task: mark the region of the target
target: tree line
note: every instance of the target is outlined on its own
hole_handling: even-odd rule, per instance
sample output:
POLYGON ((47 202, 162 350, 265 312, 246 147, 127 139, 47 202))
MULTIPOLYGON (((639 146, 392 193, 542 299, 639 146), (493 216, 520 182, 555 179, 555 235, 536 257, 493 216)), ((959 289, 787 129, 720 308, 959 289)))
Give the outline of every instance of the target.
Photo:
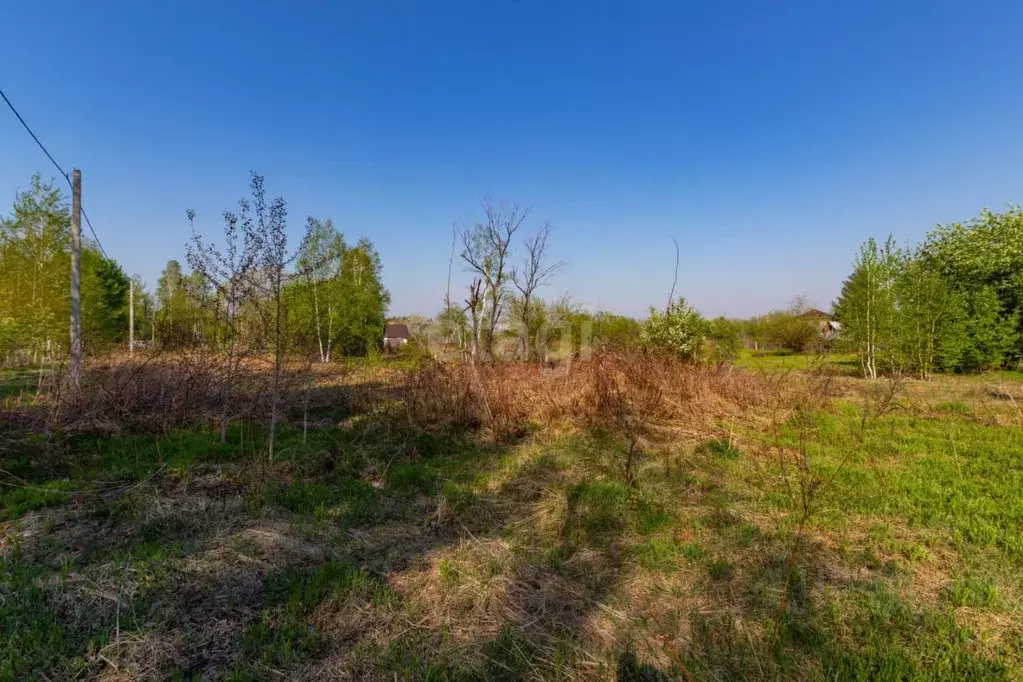
MULTIPOLYGON (((383 285, 381 257, 367 238, 349 244, 330 219, 308 218, 304 237, 295 251, 288 251, 285 230, 286 209, 283 200, 266 201, 262 177, 253 175, 250 198, 241 200, 238 212, 223 213, 223 235, 215 243, 194 230, 194 211, 185 214, 193 229, 184 260, 169 259, 152 293, 134 277, 135 337, 139 343, 170 350, 203 347, 226 353, 230 357, 270 351, 307 356, 325 362, 342 355, 365 355, 378 349, 391 296, 383 285)), ((44 362, 64 358, 68 349, 71 219, 67 196, 57 187, 36 175, 32 178, 28 189, 17 193, 11 214, 0 221, 0 362, 7 364, 44 362)), ((128 344, 129 291, 132 281, 117 262, 105 256, 95 244, 83 239, 82 282, 83 340, 93 354, 128 344)))
POLYGON ((1017 366, 1023 353, 1023 314, 1023 213, 1019 207, 1011 207, 1003 213, 986 210, 970 221, 939 226, 918 246, 899 248, 890 236, 883 244, 872 238, 862 245, 833 310, 842 325, 842 343, 859 356, 864 375, 873 379, 882 374, 905 373, 927 378, 936 372, 976 372, 1017 366))
MULTIPOLYGON (((0 220, 0 363, 46 362, 66 355, 69 339, 71 217, 67 200, 62 191, 36 174, 31 179, 28 189, 17 192, 11 215, 0 220)), ((122 342, 127 339, 128 316, 128 293, 131 282, 118 263, 103 254, 95 243, 83 238, 82 255, 81 293, 83 302, 82 329, 84 342, 94 347, 122 342)))
MULTIPOLYGON (((267 201, 261 176, 252 176, 251 197, 241 200, 237 212, 223 212, 223 233, 215 241, 195 230, 193 211, 185 212, 192 229, 184 260, 169 259, 152 293, 87 239, 82 244, 83 338, 94 351, 127 344, 130 288, 134 282, 135 338, 160 349, 208 348, 224 354, 231 366, 250 354, 298 355, 324 362, 378 351, 391 297, 382 282, 382 260, 371 242, 363 237, 350 244, 330 219, 307 218, 302 243, 289 251, 285 233, 286 207, 282 199, 267 201)), ((481 219, 453 231, 448 288, 438 318, 409 325, 420 334, 430 327, 472 359, 493 359, 501 337, 514 345, 512 356, 527 360, 545 360, 554 349, 578 355, 583 347, 666 350, 691 361, 732 362, 744 346, 756 349, 779 348, 798 353, 822 347, 821 324, 802 297, 788 308, 745 320, 705 319, 680 296, 641 320, 604 311, 589 313, 566 296, 546 301, 540 293, 566 265, 550 256, 552 225, 543 222, 525 236, 530 210, 485 202, 481 219), (459 301, 449 285, 456 257, 472 278, 459 301)), ((918 246, 899 248, 893 240, 864 242, 832 312, 843 328, 830 347, 856 353, 866 377, 898 372, 927 378, 936 372, 970 372, 1016 366, 1023 355, 1023 210, 1014 206, 1001 213, 986 211, 972 220, 938 227, 918 246)), ((0 362, 43 362, 64 357, 68 343, 70 211, 64 192, 36 175, 16 197, 11 214, 0 221, 0 362)))

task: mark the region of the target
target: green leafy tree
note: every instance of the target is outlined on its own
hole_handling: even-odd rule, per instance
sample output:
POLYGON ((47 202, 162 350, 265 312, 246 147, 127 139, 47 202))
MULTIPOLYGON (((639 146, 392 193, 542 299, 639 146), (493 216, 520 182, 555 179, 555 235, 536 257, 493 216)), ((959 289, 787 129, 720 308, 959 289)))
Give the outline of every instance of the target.
POLYGON ((195 333, 202 320, 200 301, 197 293, 204 290, 197 278, 185 274, 179 261, 172 259, 167 264, 158 281, 156 296, 156 339, 161 346, 169 348, 180 348, 193 345, 201 334, 195 333))
POLYGON ((979 216, 968 221, 941 226, 928 235, 922 251, 922 258, 968 299, 969 317, 982 317, 972 324, 971 338, 979 339, 964 359, 965 367, 975 368, 989 365, 992 359, 1001 356, 1004 364, 1016 363, 1023 353, 1020 343, 1023 319, 1023 208, 1012 206, 1000 213, 985 209, 979 216), (1016 320, 1016 345, 1002 353, 1003 343, 1009 337, 995 321, 999 317, 1016 320), (993 291, 999 302, 999 313, 995 314, 989 292, 993 291), (999 338, 987 338, 993 334, 999 338))
POLYGON ((995 369, 1003 366, 1018 346, 1018 311, 1013 311, 1007 314, 1003 312, 1002 300, 993 286, 980 286, 967 294, 966 341, 960 365, 964 371, 981 371, 995 369))
POLYGON ((83 339, 87 345, 98 346, 114 344, 126 340, 128 329, 128 294, 130 280, 117 262, 104 256, 100 252, 90 249, 84 249, 82 256, 82 277, 81 282, 83 339))
POLYGON ((898 362, 902 368, 926 380, 936 371, 950 371, 958 366, 966 345, 966 311, 964 297, 950 286, 946 279, 934 271, 921 259, 908 256, 902 263, 894 284, 897 309, 895 332, 898 362))
POLYGON ((717 365, 733 362, 737 359, 742 348, 742 328, 739 322, 719 317, 707 323, 708 360, 717 365))
POLYGON ((9 217, 0 221, 0 320, 4 320, 4 347, 0 349, 8 362, 18 360, 37 361, 60 354, 67 346, 69 304, 70 262, 70 212, 62 192, 36 174, 32 177, 29 188, 16 194, 13 210, 9 217))
POLYGON ((633 318, 604 311, 599 311, 592 316, 592 336, 594 346, 602 349, 621 350, 631 350, 639 347, 642 342, 643 323, 633 318))
POLYGON ((890 236, 881 247, 872 237, 862 245, 853 265, 853 272, 843 285, 841 293, 834 310, 835 317, 842 323, 842 342, 858 355, 865 376, 874 380, 887 367, 891 367, 896 359, 896 309, 894 285, 901 257, 890 236))
POLYGON ((317 351, 321 362, 330 362, 341 317, 341 310, 344 303, 339 294, 338 280, 347 248, 342 234, 337 231, 330 219, 324 221, 308 217, 306 238, 300 249, 297 264, 300 277, 294 286, 303 294, 296 297, 289 309, 299 318, 292 327, 302 337, 310 336, 309 330, 314 331, 317 351))
POLYGON ((381 343, 390 297, 382 282, 382 266, 379 254, 368 239, 362 238, 354 247, 347 249, 343 255, 341 273, 338 284, 338 296, 342 305, 339 322, 340 346, 346 355, 364 355, 377 351, 381 343))
POLYGON ((644 343, 651 348, 668 351, 686 360, 694 360, 698 358, 707 334, 707 324, 703 317, 681 297, 669 304, 663 312, 651 307, 649 316, 644 326, 642 337, 644 343))
MULTIPOLYGON (((40 362, 60 357, 67 350, 70 301, 70 214, 64 194, 51 183, 44 183, 37 173, 32 178, 28 189, 17 193, 12 213, 0 222, 0 359, 7 362, 40 362)), ((127 331, 127 278, 117 263, 101 254, 96 245, 87 240, 83 243, 81 288, 82 297, 83 338, 88 346, 99 347, 124 339, 127 331)))

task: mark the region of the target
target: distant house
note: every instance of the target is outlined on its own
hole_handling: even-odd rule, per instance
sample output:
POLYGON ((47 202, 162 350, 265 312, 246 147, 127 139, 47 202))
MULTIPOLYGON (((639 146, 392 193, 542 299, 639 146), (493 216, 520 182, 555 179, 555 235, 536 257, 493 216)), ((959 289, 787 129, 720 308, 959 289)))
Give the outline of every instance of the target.
POLYGON ((819 333, 824 340, 829 340, 833 339, 839 335, 841 330, 841 323, 834 319, 832 315, 821 310, 813 309, 799 315, 799 318, 813 320, 819 323, 819 333))
POLYGON ((403 323, 386 323, 383 340, 383 345, 385 349, 396 349, 408 343, 410 337, 410 333, 407 325, 403 323))

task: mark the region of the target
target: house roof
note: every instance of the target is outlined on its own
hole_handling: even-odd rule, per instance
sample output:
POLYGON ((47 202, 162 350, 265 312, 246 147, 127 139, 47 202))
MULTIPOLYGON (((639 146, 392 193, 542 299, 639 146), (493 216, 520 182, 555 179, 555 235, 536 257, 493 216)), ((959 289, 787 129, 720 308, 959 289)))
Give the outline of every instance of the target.
POLYGON ((386 339, 396 339, 409 338, 410 336, 409 330, 406 324, 402 323, 387 323, 385 328, 384 337, 386 339))
POLYGON ((802 318, 815 319, 820 319, 829 320, 833 319, 830 314, 820 310, 816 309, 812 309, 808 311, 803 313, 798 316, 802 318))

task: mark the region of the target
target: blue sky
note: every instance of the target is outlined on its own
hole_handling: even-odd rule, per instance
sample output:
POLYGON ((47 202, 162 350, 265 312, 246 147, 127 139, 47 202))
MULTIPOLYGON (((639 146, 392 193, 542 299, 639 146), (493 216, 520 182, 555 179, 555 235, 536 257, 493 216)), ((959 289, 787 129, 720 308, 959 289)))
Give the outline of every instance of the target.
MULTIPOLYGON (((935 225, 1023 199, 1023 43, 1018 37, 1023 5, 1013 2, 734 2, 392 1, 320 4, 245 2, 35 2, 5 5, 0 84, 63 166, 83 169, 83 202, 109 254, 153 285, 168 258, 181 258, 189 232, 184 210, 195 207, 204 233, 219 231, 219 214, 246 192, 250 169, 264 174, 270 193, 286 197, 296 242, 307 215, 332 218, 351 241, 366 235, 380 249, 394 314, 437 312, 443 298, 452 222, 476 216, 482 196, 532 206, 535 222, 552 221, 555 255, 570 264, 546 294, 570 293, 576 302, 638 316, 667 299, 674 264, 673 235, 682 248, 678 290, 707 315, 743 316, 782 306, 798 293, 825 308, 837 293, 859 242, 872 235, 916 241, 935 225)), ((11 114, 0 109, 0 202, 7 207, 36 170, 56 174, 11 114)))

